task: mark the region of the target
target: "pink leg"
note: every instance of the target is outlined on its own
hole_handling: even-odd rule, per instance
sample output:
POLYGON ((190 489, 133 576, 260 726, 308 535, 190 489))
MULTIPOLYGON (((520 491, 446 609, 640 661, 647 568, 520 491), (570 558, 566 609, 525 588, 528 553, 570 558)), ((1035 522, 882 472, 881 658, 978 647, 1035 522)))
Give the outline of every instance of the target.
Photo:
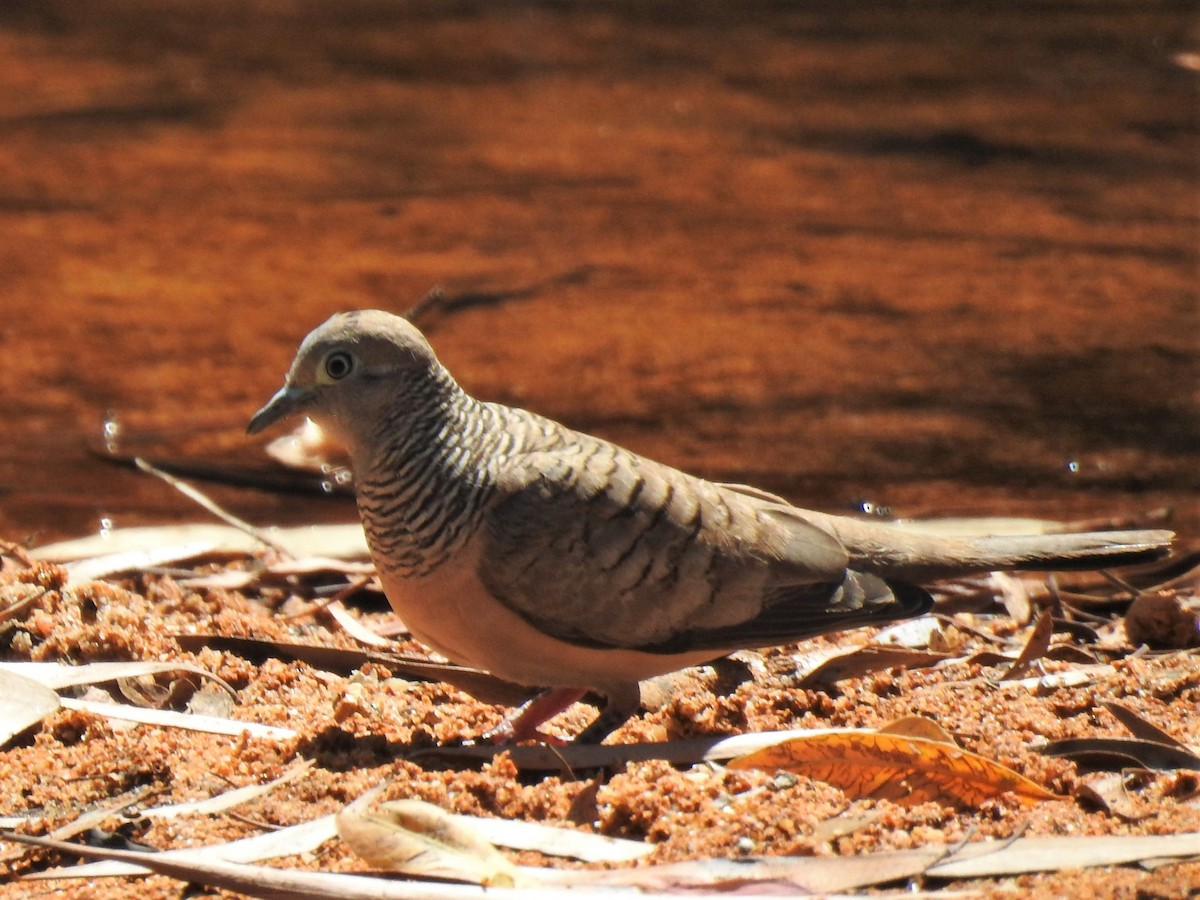
POLYGON ((540 725, 578 700, 587 692, 583 689, 567 688, 557 688, 542 692, 508 715, 500 725, 483 735, 482 742, 502 744, 531 739, 536 739, 552 743, 562 743, 562 741, 544 734, 538 730, 540 725))

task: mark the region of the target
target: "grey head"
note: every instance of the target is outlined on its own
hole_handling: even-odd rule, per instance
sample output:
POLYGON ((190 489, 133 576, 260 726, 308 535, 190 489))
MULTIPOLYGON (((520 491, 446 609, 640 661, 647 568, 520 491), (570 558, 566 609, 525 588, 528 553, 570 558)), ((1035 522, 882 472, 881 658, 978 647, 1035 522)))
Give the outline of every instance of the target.
POLYGON ((286 376, 284 386, 252 417, 247 431, 254 435, 275 423, 295 415, 307 415, 354 454, 375 423, 405 401, 406 390, 424 398, 432 391, 454 385, 421 332, 404 318, 379 310, 361 310, 336 314, 308 334, 300 346, 286 376))

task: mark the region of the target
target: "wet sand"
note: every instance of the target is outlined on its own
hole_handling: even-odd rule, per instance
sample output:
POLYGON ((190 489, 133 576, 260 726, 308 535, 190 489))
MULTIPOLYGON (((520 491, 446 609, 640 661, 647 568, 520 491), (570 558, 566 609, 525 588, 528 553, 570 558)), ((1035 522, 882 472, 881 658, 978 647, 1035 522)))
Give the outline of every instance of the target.
MULTIPOLYGON (((275 389, 299 339, 332 311, 368 305, 403 311, 437 285, 448 299, 432 340, 461 383, 479 395, 531 407, 705 476, 755 483, 807 505, 844 510, 866 501, 902 514, 1016 514, 1072 519, 1171 507, 1184 534, 1200 526, 1200 297, 1197 290, 1197 75, 1183 55, 1200 45, 1186 3, 998 7, 976 2, 893 6, 672 4, 536 5, 509 3, 127 3, 8 3, 0 12, 0 361, 0 536, 38 542, 115 525, 200 519, 205 515, 157 481, 89 454, 109 411, 122 423, 123 448, 153 456, 260 464, 260 443, 243 436, 246 419, 275 389)), ((258 523, 352 518, 348 503, 205 485, 228 508, 258 523)))

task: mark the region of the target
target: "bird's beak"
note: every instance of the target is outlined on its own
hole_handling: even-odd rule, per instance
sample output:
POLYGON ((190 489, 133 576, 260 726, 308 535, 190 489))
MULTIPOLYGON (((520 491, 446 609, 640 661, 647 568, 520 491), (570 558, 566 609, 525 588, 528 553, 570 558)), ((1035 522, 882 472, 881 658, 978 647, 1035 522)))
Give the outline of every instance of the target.
POLYGON ((307 406, 312 397, 312 391, 285 384, 252 418, 247 427, 248 434, 257 434, 276 422, 300 411, 307 406))

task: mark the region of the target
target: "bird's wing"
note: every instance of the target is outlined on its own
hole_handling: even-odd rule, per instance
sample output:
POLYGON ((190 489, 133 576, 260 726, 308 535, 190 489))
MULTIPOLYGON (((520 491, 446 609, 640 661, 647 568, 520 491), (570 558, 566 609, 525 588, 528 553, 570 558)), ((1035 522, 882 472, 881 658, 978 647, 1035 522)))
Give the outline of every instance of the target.
POLYGON ((547 634, 572 643, 662 652, 760 646, 860 624, 862 618, 878 618, 887 588, 875 578, 867 588, 847 589, 846 552, 837 540, 790 508, 689 476, 611 445, 584 438, 554 451, 525 454, 509 459, 494 473, 496 492, 487 513, 479 577, 496 598, 547 634))

